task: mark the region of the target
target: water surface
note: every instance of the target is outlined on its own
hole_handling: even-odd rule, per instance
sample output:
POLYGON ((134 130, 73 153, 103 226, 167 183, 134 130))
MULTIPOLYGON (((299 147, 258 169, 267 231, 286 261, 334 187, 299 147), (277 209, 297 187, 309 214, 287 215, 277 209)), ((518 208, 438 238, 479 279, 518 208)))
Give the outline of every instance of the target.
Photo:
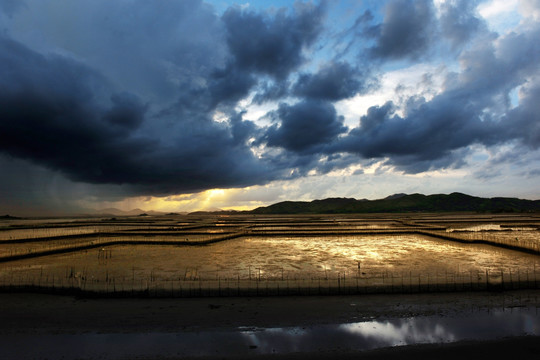
POLYGON ((262 328, 240 327, 227 330, 207 330, 198 332, 146 333, 130 333, 100 334, 96 333, 36 335, 30 334, 14 334, 0 337, 0 358, 64 358, 107 359, 140 357, 149 358, 180 356, 202 357, 216 355, 231 356, 247 356, 251 354, 286 354, 299 352, 306 353, 325 351, 362 351, 379 348, 429 343, 445 343, 463 340, 489 340, 512 336, 540 335, 540 316, 536 307, 520 307, 507 309, 485 310, 449 316, 423 316, 304 327, 262 328))

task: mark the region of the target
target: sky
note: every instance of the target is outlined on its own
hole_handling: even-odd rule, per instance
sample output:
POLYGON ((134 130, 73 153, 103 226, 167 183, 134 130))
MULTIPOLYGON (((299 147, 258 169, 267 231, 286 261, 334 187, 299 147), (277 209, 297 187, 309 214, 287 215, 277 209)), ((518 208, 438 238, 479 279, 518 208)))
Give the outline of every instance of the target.
POLYGON ((482 197, 507 196, 539 200, 540 194, 540 0, 296 1, 257 1, 33 0, 0 0, 0 214, 25 215, 77 214, 106 208, 137 209, 181 212, 215 208, 245 210, 286 200, 310 200, 330 197, 381 198, 397 193, 429 194, 459 192, 482 197))

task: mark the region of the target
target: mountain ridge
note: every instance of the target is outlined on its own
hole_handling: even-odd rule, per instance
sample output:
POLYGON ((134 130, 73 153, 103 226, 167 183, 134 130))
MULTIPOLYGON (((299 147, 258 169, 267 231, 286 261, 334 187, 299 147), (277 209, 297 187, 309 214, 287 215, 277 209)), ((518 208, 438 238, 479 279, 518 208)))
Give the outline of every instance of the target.
POLYGON ((153 216, 156 215, 162 215, 166 214, 165 212, 150 210, 147 211, 137 208, 125 211, 126 210, 122 210, 115 208, 104 208, 106 209, 93 210, 88 212, 94 215, 98 215, 119 216, 140 216, 145 214, 153 216))
POLYGON ((489 213, 512 212, 540 212, 540 200, 529 200, 503 197, 485 198, 455 192, 450 194, 441 194, 425 195, 417 193, 411 194, 394 194, 382 199, 372 200, 348 198, 331 198, 308 201, 285 201, 248 211, 254 214, 311 214, 334 213, 373 213, 396 212, 485 212, 489 213))

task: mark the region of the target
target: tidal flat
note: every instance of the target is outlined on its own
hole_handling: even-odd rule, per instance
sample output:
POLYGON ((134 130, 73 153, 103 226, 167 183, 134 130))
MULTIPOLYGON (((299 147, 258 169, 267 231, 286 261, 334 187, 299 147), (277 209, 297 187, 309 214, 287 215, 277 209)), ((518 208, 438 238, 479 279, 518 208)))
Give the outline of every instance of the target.
POLYGON ((266 295, 315 295, 369 293, 417 293, 435 291, 459 291, 536 288, 540 278, 540 217, 533 215, 435 215, 386 214, 377 216, 343 215, 268 216, 240 215, 187 215, 143 217, 36 220, 4 220, 0 227, 0 287, 9 290, 38 290, 44 292, 61 291, 77 295, 116 296, 161 296, 170 297, 266 295))
POLYGON ((443 352, 457 354, 493 351, 504 342, 527 359, 539 337, 540 216, 533 214, 492 215, 480 214, 409 214, 266 216, 215 214, 87 218, 3 220, 0 224, 0 287, 2 350, 3 357, 115 359, 136 357, 143 359, 208 358, 301 358, 364 357, 370 358, 439 356, 443 352), (31 342, 37 345, 31 348, 24 345, 31 342))

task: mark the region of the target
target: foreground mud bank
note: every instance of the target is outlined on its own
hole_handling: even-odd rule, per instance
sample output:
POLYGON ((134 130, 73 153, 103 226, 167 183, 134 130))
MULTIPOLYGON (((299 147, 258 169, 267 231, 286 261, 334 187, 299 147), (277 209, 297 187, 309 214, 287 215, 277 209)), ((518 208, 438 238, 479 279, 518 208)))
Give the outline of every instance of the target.
POLYGON ((496 349, 526 359, 537 358, 540 341, 540 291, 530 291, 450 293, 446 294, 283 297, 256 297, 165 299, 81 299, 73 297, 36 294, 0 294, 0 337, 3 343, 0 352, 2 358, 118 359, 122 358, 155 359, 272 358, 276 359, 385 358, 454 358, 458 356, 468 359, 480 354, 500 354, 496 349))
MULTIPOLYGON (((337 351, 333 352, 302 353, 255 356, 249 356, 249 358, 264 360, 268 359, 289 360, 302 360, 306 359, 321 360, 339 359, 344 360, 360 359, 365 360, 384 360, 388 359, 411 360, 454 360, 458 359, 471 360, 477 360, 481 358, 505 359, 516 358, 527 360, 537 359, 540 354, 540 337, 528 336, 501 339, 488 341, 464 341, 446 344, 424 344, 385 348, 360 352, 337 351)), ((207 357, 206 360, 223 359, 223 357, 207 357)), ((174 360, 174 357, 166 360, 174 360)))
POLYGON ((447 316, 454 314, 498 309, 510 311, 524 307, 535 309, 540 315, 540 290, 503 292, 469 292, 465 293, 354 295, 332 296, 246 297, 170 299, 113 299, 99 298, 89 299, 64 296, 24 293, 0 294, 1 313, 0 334, 16 332, 30 332, 35 333, 61 330, 68 332, 122 332, 175 331, 179 329, 196 330, 212 328, 250 326, 262 327, 293 326, 344 323, 366 320, 438 315, 447 316))

